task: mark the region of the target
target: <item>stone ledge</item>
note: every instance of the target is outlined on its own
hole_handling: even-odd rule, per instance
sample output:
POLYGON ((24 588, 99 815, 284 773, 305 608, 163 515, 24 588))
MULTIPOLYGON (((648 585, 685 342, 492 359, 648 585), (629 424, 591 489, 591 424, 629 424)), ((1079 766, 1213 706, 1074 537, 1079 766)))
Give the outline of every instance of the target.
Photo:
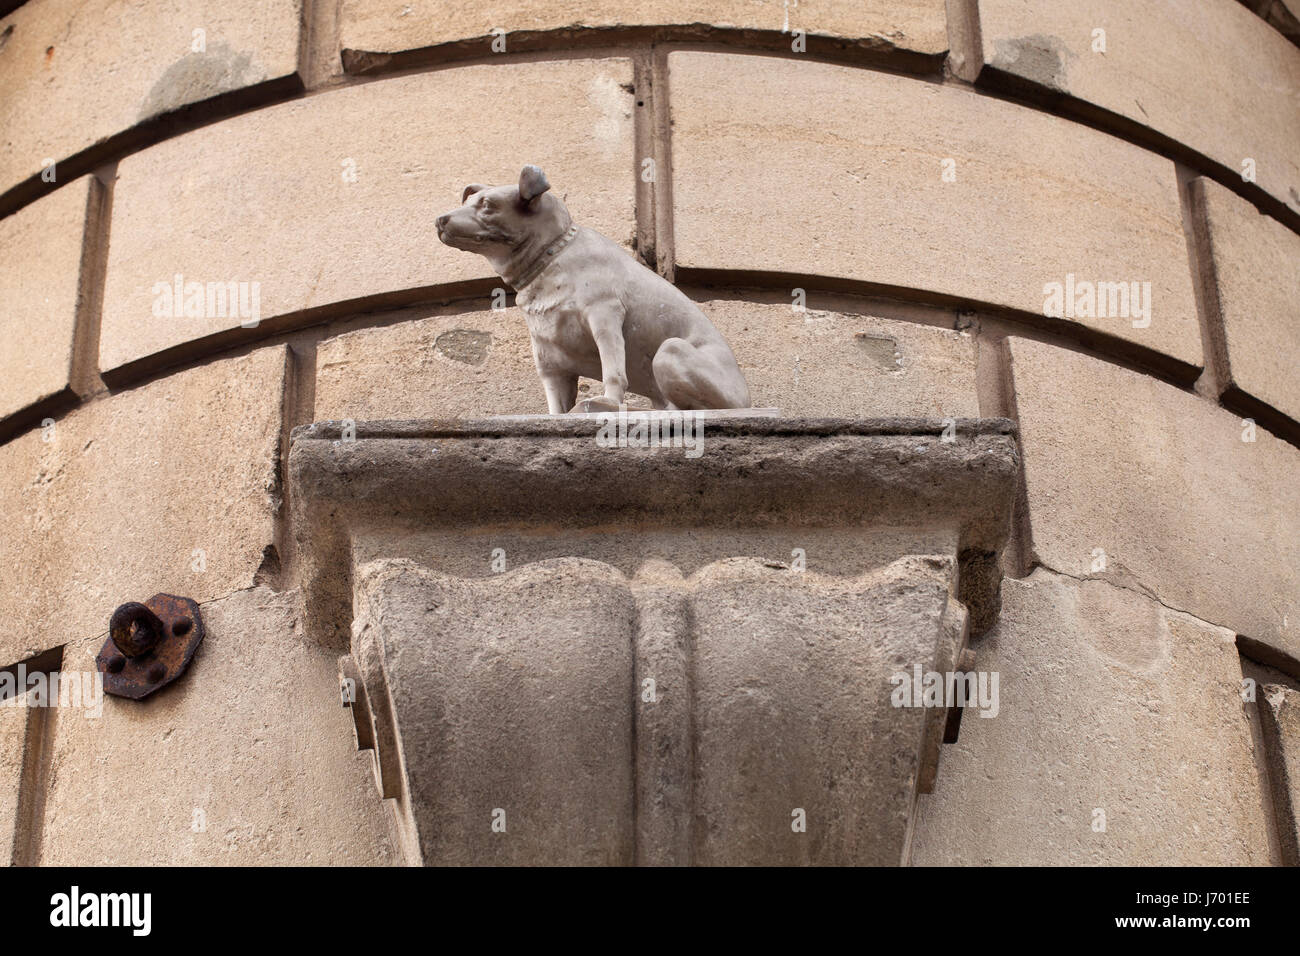
POLYGON ((295 533, 311 634, 340 649, 346 645, 351 598, 350 541, 355 529, 377 524, 435 528, 528 524, 552 530, 606 526, 615 514, 621 527, 675 527, 876 526, 948 529, 954 534, 960 560, 974 572, 963 576, 960 596, 972 610, 972 631, 980 633, 996 613, 1000 574, 989 572, 1008 535, 1019 467, 1015 423, 1005 419, 955 419, 951 441, 942 440, 946 421, 918 419, 865 420, 737 418, 707 422, 700 456, 687 458, 682 448, 599 448, 594 440, 603 423, 561 416, 521 420, 357 422, 354 440, 343 440, 344 422, 321 422, 293 429, 289 461, 290 481, 299 512, 295 533))
MULTIPOLYGON (((599 428, 600 414, 586 415, 534 415, 504 416, 475 420, 400 420, 355 422, 356 439, 401 439, 475 437, 496 438, 523 437, 593 437, 599 428)), ((706 419, 711 432, 724 435, 809 436, 845 435, 939 437, 946 427, 945 420, 921 418, 844 419, 832 418, 805 418, 795 419, 761 415, 720 415, 718 411, 692 412, 706 419)), ((1004 436, 1016 437, 1016 422, 1005 418, 953 419, 957 437, 1004 436)), ((345 421, 331 420, 296 426, 290 440, 341 440, 345 421)))

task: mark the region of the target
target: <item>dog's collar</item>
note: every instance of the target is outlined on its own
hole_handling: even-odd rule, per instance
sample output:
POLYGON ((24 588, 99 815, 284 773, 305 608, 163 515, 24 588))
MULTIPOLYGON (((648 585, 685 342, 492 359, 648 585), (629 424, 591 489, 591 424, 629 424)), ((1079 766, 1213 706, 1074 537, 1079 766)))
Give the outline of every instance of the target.
POLYGON ((579 227, 575 224, 571 224, 567 230, 538 254, 532 261, 513 278, 505 277, 509 283, 517 292, 536 278, 554 259, 558 254, 572 242, 578 233, 579 227))

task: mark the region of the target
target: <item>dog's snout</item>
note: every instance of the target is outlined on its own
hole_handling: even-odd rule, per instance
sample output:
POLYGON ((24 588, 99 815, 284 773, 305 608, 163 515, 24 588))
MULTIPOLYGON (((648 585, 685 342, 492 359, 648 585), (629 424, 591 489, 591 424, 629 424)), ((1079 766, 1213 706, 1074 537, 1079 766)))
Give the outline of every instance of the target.
POLYGON ((449 218, 449 214, 445 214, 438 216, 435 222, 437 229, 442 230, 445 226, 449 218))

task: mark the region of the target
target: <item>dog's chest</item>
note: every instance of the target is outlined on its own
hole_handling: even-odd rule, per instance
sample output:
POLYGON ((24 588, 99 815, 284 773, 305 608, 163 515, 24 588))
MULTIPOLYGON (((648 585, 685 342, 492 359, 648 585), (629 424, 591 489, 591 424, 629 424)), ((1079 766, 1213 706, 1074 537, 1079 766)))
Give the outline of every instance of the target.
POLYGON ((516 301, 524 310, 527 326, 535 346, 572 354, 585 354, 595 350, 594 340, 578 306, 566 283, 557 282, 542 276, 530 287, 519 294, 516 301))

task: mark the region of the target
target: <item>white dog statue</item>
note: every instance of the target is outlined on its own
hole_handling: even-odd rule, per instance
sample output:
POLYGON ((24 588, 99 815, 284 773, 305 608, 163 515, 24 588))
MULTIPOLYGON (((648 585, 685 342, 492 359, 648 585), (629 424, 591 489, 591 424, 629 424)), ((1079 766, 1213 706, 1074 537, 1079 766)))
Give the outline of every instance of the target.
POLYGON ((618 410, 628 389, 648 397, 660 409, 749 408, 750 402, 746 381, 727 342, 691 299, 603 235, 573 223, 563 201, 549 192, 550 185, 540 167, 524 166, 518 184, 492 187, 476 184, 465 187, 460 207, 436 219, 439 240, 448 246, 481 254, 514 290, 526 316, 535 361, 551 414, 618 410), (579 376, 602 380, 605 395, 576 404, 579 376))

